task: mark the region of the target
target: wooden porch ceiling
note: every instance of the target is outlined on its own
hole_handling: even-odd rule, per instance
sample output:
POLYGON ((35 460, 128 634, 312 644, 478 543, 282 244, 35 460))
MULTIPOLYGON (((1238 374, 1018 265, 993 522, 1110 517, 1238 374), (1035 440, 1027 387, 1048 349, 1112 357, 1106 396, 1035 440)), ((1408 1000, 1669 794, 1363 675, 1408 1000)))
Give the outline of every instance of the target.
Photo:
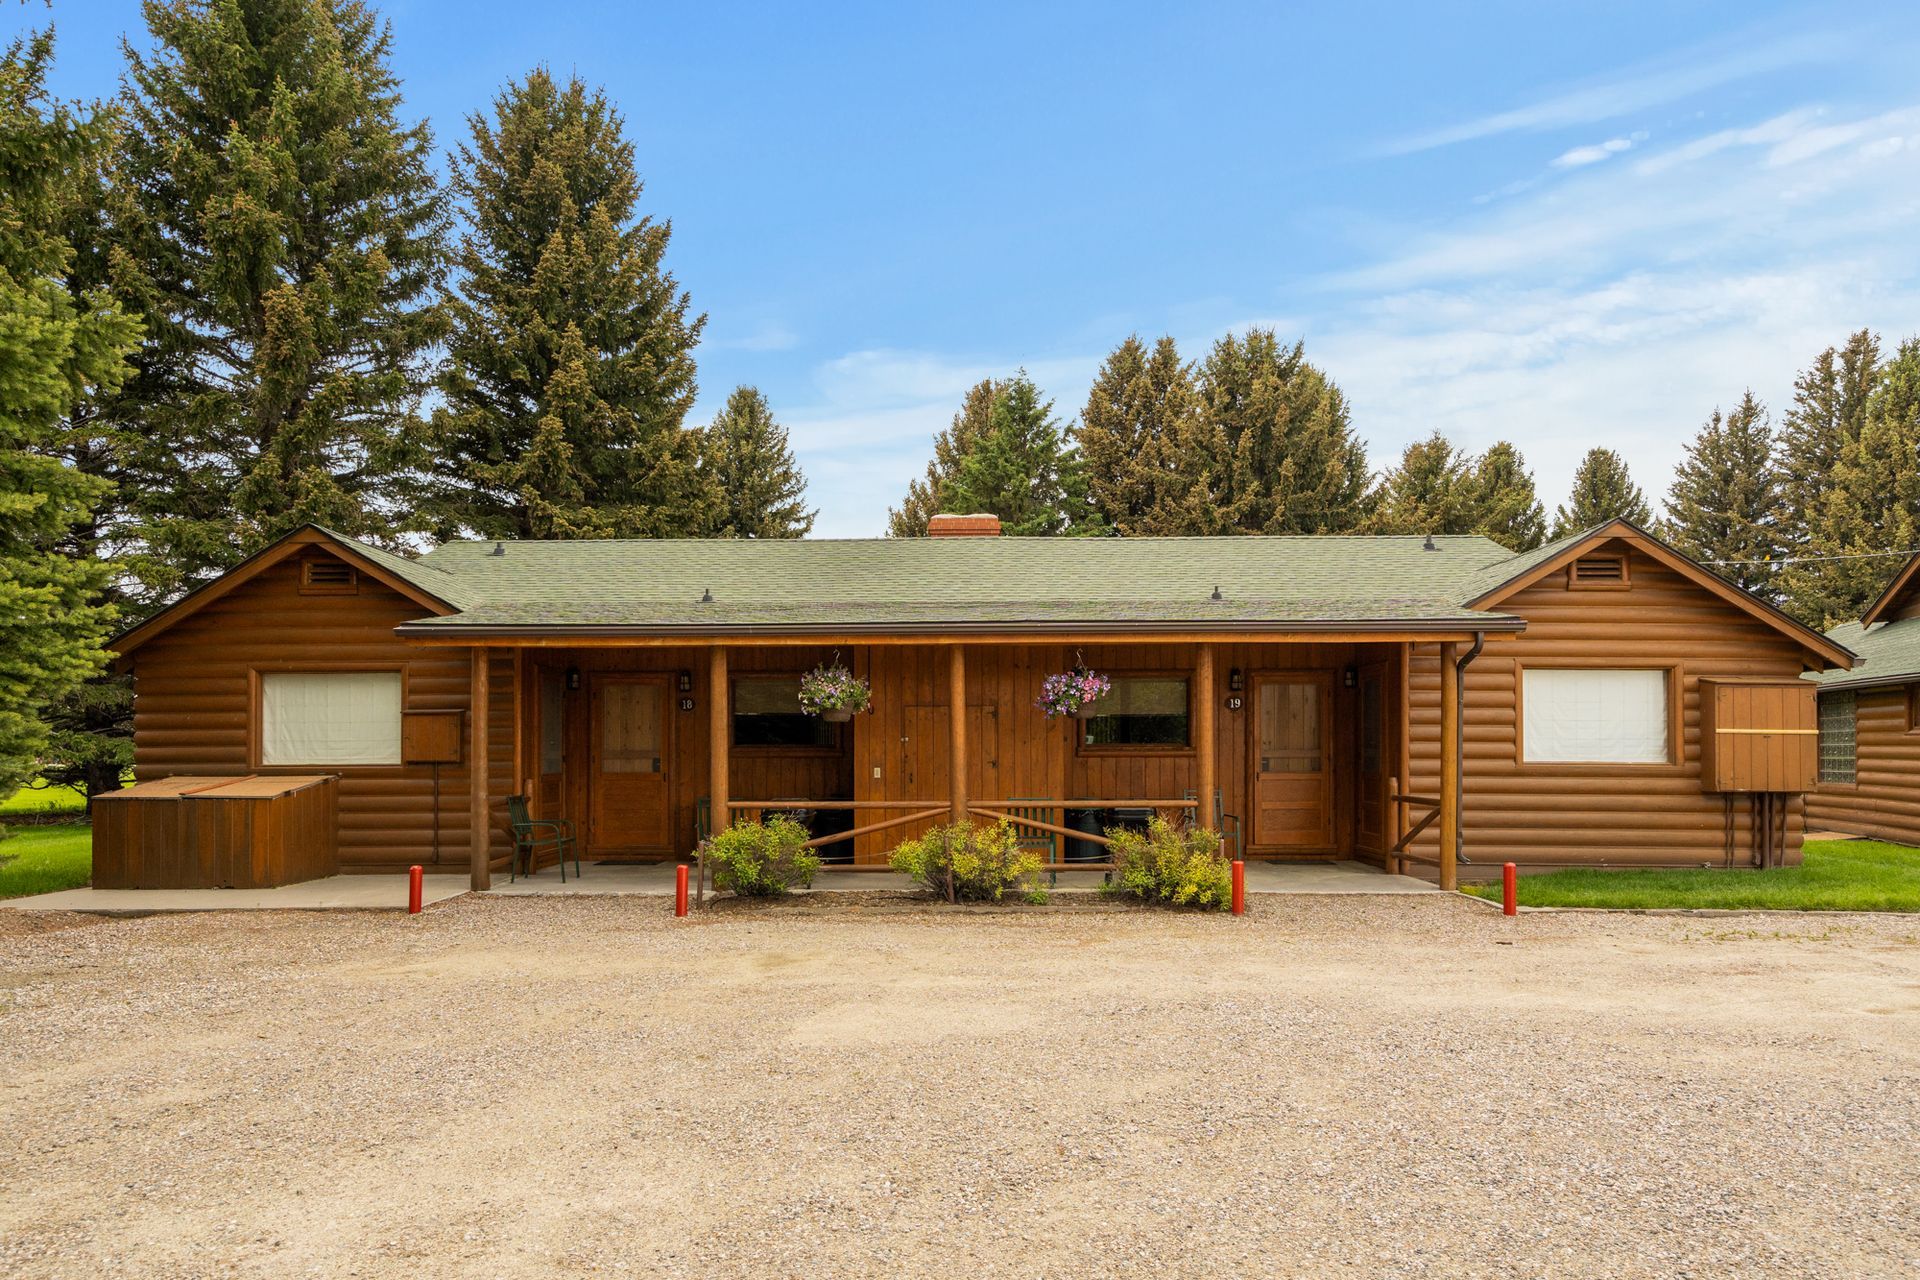
POLYGON ((1252 643, 1301 644, 1358 643, 1470 643, 1481 633, 1490 641, 1519 634, 1520 627, 1487 627, 1450 630, 1368 629, 1188 631, 1123 630, 1119 631, 957 632, 922 633, 830 632, 643 634, 572 633, 470 634, 451 627, 428 634, 401 629, 395 633, 414 645, 525 649, 760 647, 840 645, 911 646, 1071 644, 1078 645, 1252 643))

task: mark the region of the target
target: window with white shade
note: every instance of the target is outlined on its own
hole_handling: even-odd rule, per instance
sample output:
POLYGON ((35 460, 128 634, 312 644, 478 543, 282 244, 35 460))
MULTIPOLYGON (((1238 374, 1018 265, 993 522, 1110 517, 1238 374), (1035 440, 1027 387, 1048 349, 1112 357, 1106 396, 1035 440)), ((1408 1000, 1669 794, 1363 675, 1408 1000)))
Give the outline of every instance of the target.
POLYGON ((402 762, 401 731, 404 677, 398 672, 305 672, 297 673, 263 673, 260 678, 260 759, 263 766, 396 765, 402 762))
POLYGON ((1530 763, 1594 763, 1661 764, 1670 761, 1668 672, 1663 669, 1563 669, 1529 668, 1523 674, 1523 759, 1530 763))

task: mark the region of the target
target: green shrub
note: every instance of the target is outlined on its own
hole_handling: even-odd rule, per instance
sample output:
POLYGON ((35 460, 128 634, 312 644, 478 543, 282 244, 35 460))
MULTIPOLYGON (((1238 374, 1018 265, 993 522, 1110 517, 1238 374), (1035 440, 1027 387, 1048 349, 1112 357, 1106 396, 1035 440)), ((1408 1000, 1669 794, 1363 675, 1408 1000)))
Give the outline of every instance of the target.
POLYGON ((820 865, 820 859, 805 843, 811 838, 806 828, 791 818, 775 816, 764 822, 737 823, 707 840, 704 854, 713 866, 715 889, 729 890, 741 897, 768 897, 784 895, 792 888, 809 886, 820 865))
POLYGON ((1045 902, 1046 894, 1038 882, 1043 861, 1038 853, 1020 848, 1014 827, 1004 821, 985 828, 966 822, 933 829, 917 839, 902 842, 890 855, 890 865, 951 902, 970 901, 1000 901, 1011 892, 1029 902, 1045 902))
POLYGON ((1112 892, 1152 904, 1185 906, 1222 911, 1231 905, 1231 861, 1221 852, 1219 836, 1213 831, 1169 822, 1156 816, 1145 833, 1121 829, 1108 830, 1115 867, 1112 892))

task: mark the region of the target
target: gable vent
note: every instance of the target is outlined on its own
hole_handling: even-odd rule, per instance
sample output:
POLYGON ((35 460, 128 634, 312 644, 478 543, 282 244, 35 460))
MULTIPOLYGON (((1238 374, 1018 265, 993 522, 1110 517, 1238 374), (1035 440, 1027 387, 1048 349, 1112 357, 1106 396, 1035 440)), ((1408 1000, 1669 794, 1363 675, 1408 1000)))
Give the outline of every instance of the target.
POLYGON ((351 565, 330 557, 312 557, 302 561, 301 591, 313 594, 351 594, 357 591, 357 570, 351 565))
POLYGON ((1573 588, 1608 589, 1623 589, 1629 586, 1628 564, 1625 555, 1594 555, 1577 558, 1569 567, 1569 586, 1573 588))

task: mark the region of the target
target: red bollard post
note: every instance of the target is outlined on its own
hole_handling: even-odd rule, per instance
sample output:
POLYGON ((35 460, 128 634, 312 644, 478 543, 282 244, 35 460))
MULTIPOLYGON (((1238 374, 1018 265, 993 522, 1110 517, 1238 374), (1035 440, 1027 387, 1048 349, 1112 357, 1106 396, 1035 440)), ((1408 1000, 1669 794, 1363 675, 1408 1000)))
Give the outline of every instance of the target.
POLYGON ((423 888, 423 866, 414 864, 409 870, 409 889, 408 914, 418 914, 422 911, 423 888))
POLYGON ((1503 914, 1510 916, 1517 916, 1517 868, 1515 863, 1508 862, 1503 865, 1503 893, 1502 904, 1503 914))
POLYGON ((688 916, 689 868, 683 863, 676 867, 676 894, 675 915, 682 918, 688 916))
POLYGON ((1245 863, 1239 859, 1232 862, 1232 914, 1243 915, 1245 910, 1245 863))

